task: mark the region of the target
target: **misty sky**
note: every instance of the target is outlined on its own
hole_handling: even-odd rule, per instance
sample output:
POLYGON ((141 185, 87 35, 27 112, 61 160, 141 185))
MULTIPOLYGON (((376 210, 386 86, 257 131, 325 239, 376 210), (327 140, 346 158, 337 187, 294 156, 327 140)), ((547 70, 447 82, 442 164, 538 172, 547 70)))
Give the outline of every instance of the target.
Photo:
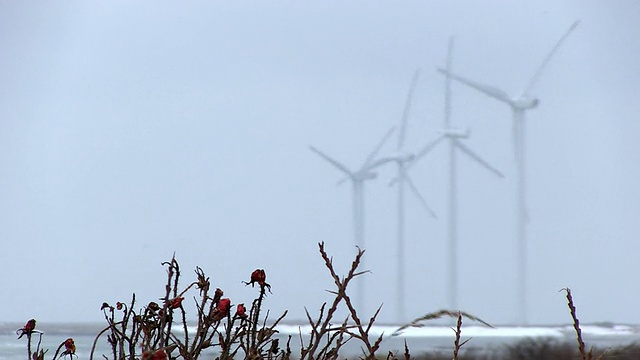
MULTIPOLYGON (((101 302, 129 301, 135 291, 141 306, 164 295, 165 269, 159 264, 175 254, 182 266, 184 286, 193 279, 195 265, 203 268, 234 303, 250 303, 256 291, 241 284, 255 268, 264 268, 274 291, 266 300, 274 315, 289 309, 289 320, 303 319, 305 306, 312 312, 331 299, 332 281, 318 254, 317 243, 323 240, 339 272, 345 273, 355 253, 351 217, 351 186, 336 184, 343 175, 308 149, 311 144, 352 167, 358 167, 386 131, 399 122, 412 75, 418 67, 421 71, 409 120, 406 148, 415 150, 436 137, 443 121, 444 79, 435 69, 445 63, 448 36, 455 35, 454 71, 513 93, 521 91, 548 51, 575 19, 582 21, 546 69, 534 91, 541 105, 527 114, 527 178, 529 217, 529 321, 538 325, 571 321, 561 288, 571 287, 582 322, 605 321, 639 323, 640 285, 631 280, 639 272, 640 178, 640 3, 636 1, 495 1, 322 2, 96 1, 0 1, 0 223, 2 299, 0 321, 102 321, 101 302)), ((502 181, 464 157, 459 157, 460 307, 494 324, 509 323, 517 318, 514 224, 515 169, 511 139, 511 115, 507 106, 459 84, 452 84, 452 122, 472 132, 467 144, 507 175, 502 181)), ((431 219, 414 197, 407 196, 407 314, 410 319, 446 306, 447 152, 440 146, 412 168, 410 175, 439 218, 431 219)), ((396 191, 387 185, 394 176, 394 166, 379 168, 378 178, 365 184, 366 224, 367 305, 362 316, 367 319, 382 302, 381 322, 396 320, 396 191)), ((393 153, 395 137, 381 151, 381 155, 393 153)))

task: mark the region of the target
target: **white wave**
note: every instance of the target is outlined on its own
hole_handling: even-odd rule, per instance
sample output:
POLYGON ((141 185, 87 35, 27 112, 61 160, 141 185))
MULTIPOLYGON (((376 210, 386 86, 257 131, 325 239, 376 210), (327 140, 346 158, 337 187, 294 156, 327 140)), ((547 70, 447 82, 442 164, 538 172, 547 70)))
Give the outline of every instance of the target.
MULTIPOLYGON (((466 326, 462 328, 462 335, 465 337, 540 337, 563 337, 571 334, 575 331, 572 326, 555 326, 551 327, 537 326, 501 326, 493 328, 481 326, 466 326)), ((602 326, 592 325, 585 325, 581 326, 582 334, 586 336, 623 336, 639 335, 636 329, 627 325, 602 326)), ((402 330, 398 335, 404 337, 452 337, 456 335, 451 327, 443 326, 425 326, 423 327, 412 327, 402 330)), ((308 325, 280 325, 275 328, 282 334, 291 335, 296 335, 300 333, 304 336, 311 333, 311 327, 308 325)), ((378 336, 384 333, 386 337, 391 335, 399 328, 392 326, 375 326, 370 330, 369 334, 373 336, 378 336)))

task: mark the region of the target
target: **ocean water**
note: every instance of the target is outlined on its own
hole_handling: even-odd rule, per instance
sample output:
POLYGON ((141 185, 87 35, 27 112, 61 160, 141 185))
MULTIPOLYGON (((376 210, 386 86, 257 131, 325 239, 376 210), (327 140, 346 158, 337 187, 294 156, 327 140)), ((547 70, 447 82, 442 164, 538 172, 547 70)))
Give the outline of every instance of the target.
MULTIPOLYGON (((477 349, 490 353, 498 353, 508 346, 528 338, 538 339, 549 338, 562 342, 576 343, 575 336, 572 326, 530 326, 524 327, 502 326, 494 328, 479 326, 462 326, 462 340, 472 338, 464 347, 467 351, 477 349)), ((453 350, 454 332, 449 326, 430 326, 419 328, 408 328, 399 335, 392 335, 398 327, 392 326, 374 326, 369 334, 376 338, 383 333, 383 340, 380 353, 384 355, 388 351, 403 352, 405 340, 413 356, 426 351, 439 351, 447 353, 453 350)), ((38 323, 38 329, 46 332, 42 337, 41 349, 49 349, 45 358, 51 359, 57 347, 69 337, 74 339, 77 349, 77 359, 89 359, 92 347, 98 333, 104 328, 104 324, 76 324, 72 323, 50 324, 38 323)), ((622 325, 582 325, 583 337, 587 346, 596 346, 601 348, 621 346, 640 342, 640 326, 622 325)), ((0 360, 27 360, 27 341, 25 337, 18 340, 15 331, 25 324, 0 323, 0 360)), ((292 336, 291 347, 294 354, 300 351, 300 332, 303 336, 303 342, 309 339, 304 335, 311 331, 308 325, 287 324, 278 326, 281 347, 285 346, 288 336, 292 336)), ((93 359, 103 359, 102 353, 108 356, 110 349, 104 336, 97 340, 93 359)), ((360 345, 353 341, 344 348, 345 352, 358 355, 360 345)), ((32 339, 32 349, 35 349, 39 336, 35 335, 32 339)), ((206 358, 215 359, 215 351, 211 351, 206 358)))
MULTIPOLYGON (((73 338, 77 348, 78 359, 88 359, 93 342, 98 334, 104 326, 103 324, 85 324, 77 323, 49 324, 38 322, 37 329, 45 333, 41 336, 34 334, 32 337, 32 351, 35 351, 39 340, 41 339, 40 349, 48 349, 44 359, 51 359, 53 356, 58 346, 68 338, 73 338)), ((24 326, 24 324, 12 323, 2 323, 0 326, 0 360, 27 360, 27 340, 24 336, 20 339, 17 339, 16 330, 24 326)), ((101 347, 103 351, 109 350, 106 344, 101 347)), ((97 356, 96 359, 102 359, 102 356, 97 356)))

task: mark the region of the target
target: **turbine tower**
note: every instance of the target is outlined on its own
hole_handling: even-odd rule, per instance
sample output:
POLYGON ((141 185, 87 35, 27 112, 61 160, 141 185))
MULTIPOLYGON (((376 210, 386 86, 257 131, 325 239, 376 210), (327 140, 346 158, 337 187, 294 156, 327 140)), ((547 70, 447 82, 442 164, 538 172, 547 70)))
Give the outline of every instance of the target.
MULTIPOLYGON (((442 133, 448 140, 449 166, 448 172, 449 176, 448 211, 447 231, 448 257, 449 270, 448 277, 448 307, 451 309, 458 309, 458 271, 457 200, 457 159, 456 155, 458 150, 500 178, 504 178, 503 174, 484 160, 467 146, 461 142, 470 136, 470 131, 458 129, 451 126, 451 99, 450 78, 445 76, 445 95, 444 118, 442 133)), ((450 37, 448 45, 448 49, 446 63, 446 72, 450 74, 452 65, 454 38, 450 37)))
POLYGON ((518 323, 527 324, 527 302, 526 293, 527 285, 526 226, 527 219, 525 179, 525 112, 536 107, 540 101, 531 95, 531 91, 552 57, 572 31, 577 27, 579 21, 575 21, 554 46, 544 59, 521 94, 513 97, 500 89, 461 77, 448 70, 438 68, 439 72, 450 78, 460 82, 506 104, 512 109, 513 140, 517 173, 516 198, 516 219, 517 259, 518 263, 517 292, 518 323))
POLYGON ((432 218, 436 218, 435 213, 429 206, 424 198, 417 189, 407 172, 408 168, 418 160, 429 152, 442 138, 437 139, 428 144, 416 154, 405 152, 404 147, 408 118, 414 91, 419 75, 419 71, 416 71, 413 76, 400 123, 400 127, 395 155, 389 158, 397 163, 397 175, 390 185, 397 184, 398 197, 397 210, 397 276, 397 287, 396 294, 397 298, 396 319, 399 323, 405 323, 405 303, 406 299, 405 292, 405 256, 404 243, 405 207, 404 203, 405 193, 405 185, 408 185, 410 190, 414 194, 432 218))
MULTIPOLYGON (((364 181, 375 179, 378 175, 372 170, 390 161, 388 158, 376 159, 376 156, 380 149, 392 134, 395 128, 391 128, 373 150, 358 169, 354 171, 350 169, 341 163, 312 146, 309 148, 314 152, 348 176, 337 184, 341 184, 345 179, 350 179, 352 183, 352 205, 353 219, 354 241, 356 246, 363 249, 365 244, 364 229, 364 181)), ((364 279, 359 279, 357 290, 357 308, 364 310, 364 279)), ((363 259, 360 265, 365 268, 363 259)))

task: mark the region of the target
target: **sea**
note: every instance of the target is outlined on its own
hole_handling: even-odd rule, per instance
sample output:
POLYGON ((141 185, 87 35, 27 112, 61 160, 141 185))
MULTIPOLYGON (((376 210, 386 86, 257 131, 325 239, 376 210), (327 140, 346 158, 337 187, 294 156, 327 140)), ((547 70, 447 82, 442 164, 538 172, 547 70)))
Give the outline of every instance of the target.
MULTIPOLYGON (((470 339, 461 350, 498 354, 507 347, 525 339, 543 340, 548 339, 555 341, 577 344, 575 332, 572 325, 542 326, 498 326, 493 328, 471 325, 462 327, 462 341, 470 339)), ((455 335, 451 326, 435 325, 408 328, 397 334, 398 326, 390 325, 373 326, 369 333, 371 338, 383 337, 380 354, 384 355, 391 351, 399 354, 403 352, 405 340, 412 356, 425 352, 453 353, 455 335)), ((77 348, 75 359, 91 359, 91 350, 95 340, 96 344, 93 359, 111 359, 108 345, 104 336, 96 338, 97 334, 105 327, 103 323, 38 323, 38 328, 43 332, 40 347, 48 350, 44 359, 51 359, 57 347, 68 338, 73 338, 77 348)), ((608 348, 640 343, 640 326, 621 324, 581 325, 583 339, 588 347, 608 348)), ((16 323, 0 323, 0 360, 27 360, 27 341, 25 337, 17 339, 16 330, 25 325, 16 323)), ((292 352, 299 353, 301 336, 303 341, 308 341, 309 325, 280 324, 277 328, 281 346, 285 345, 290 335, 292 352)), ((342 354, 346 356, 357 356, 360 351, 360 345, 353 341, 348 343, 342 354)), ((31 349, 35 349, 40 335, 33 335, 31 349)), ((203 358, 214 359, 217 354, 212 350, 203 358)))

